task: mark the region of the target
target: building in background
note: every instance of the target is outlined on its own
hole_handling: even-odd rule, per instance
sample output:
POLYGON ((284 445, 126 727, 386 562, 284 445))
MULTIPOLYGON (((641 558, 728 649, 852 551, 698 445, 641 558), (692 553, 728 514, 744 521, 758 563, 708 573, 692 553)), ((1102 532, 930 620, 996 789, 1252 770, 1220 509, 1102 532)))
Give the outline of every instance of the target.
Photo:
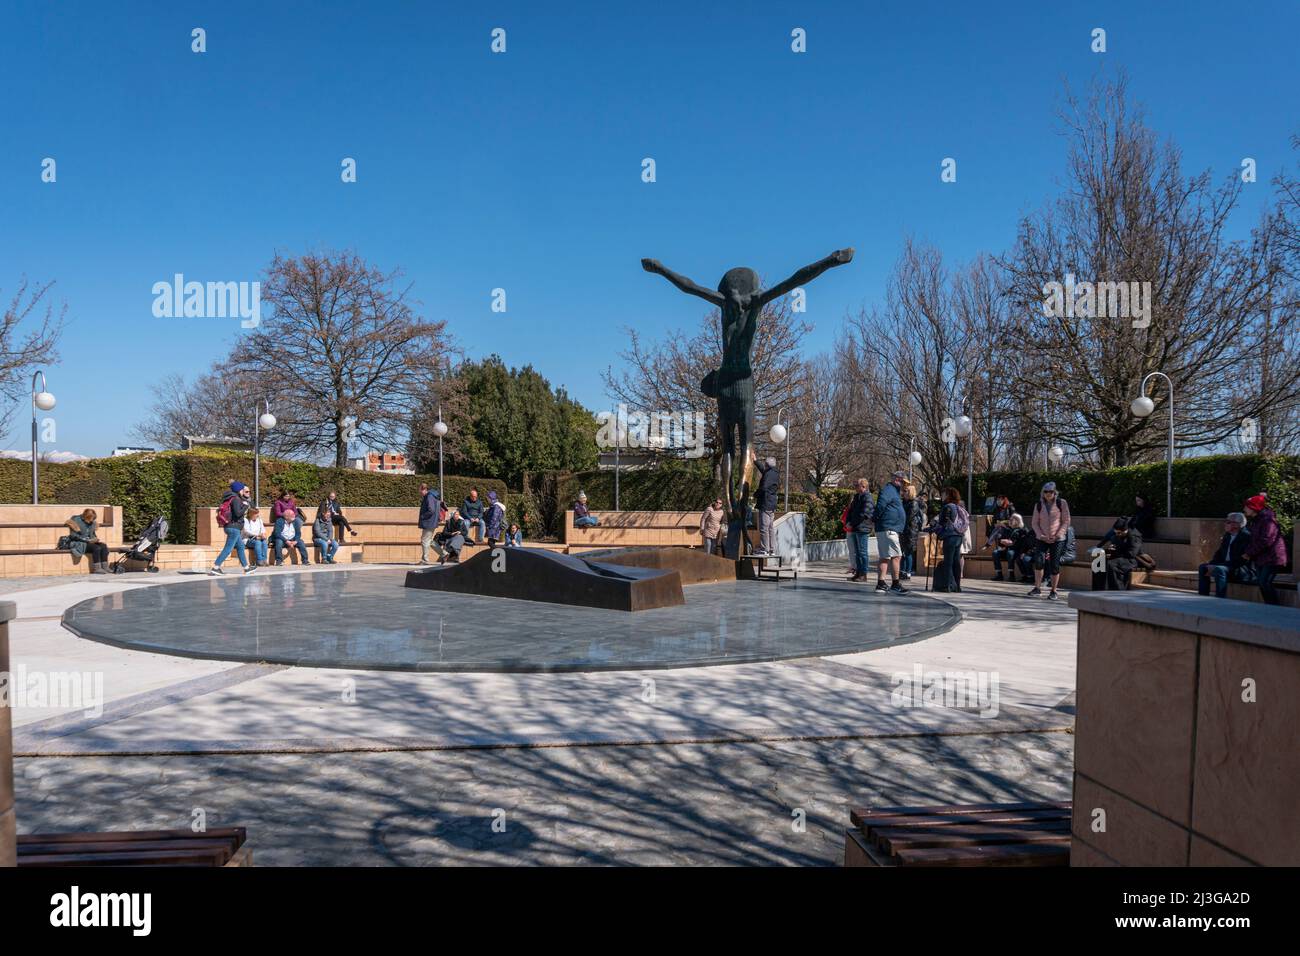
POLYGON ((370 452, 363 458, 352 459, 353 467, 360 470, 393 474, 415 474, 414 470, 408 466, 406 455, 399 452, 370 452))
POLYGON ((182 450, 188 450, 210 448, 229 451, 252 452, 253 448, 252 442, 246 439, 223 436, 187 436, 182 436, 182 450))
POLYGON ((135 454, 156 452, 155 448, 146 447, 118 446, 112 450, 111 457, 120 457, 135 454))

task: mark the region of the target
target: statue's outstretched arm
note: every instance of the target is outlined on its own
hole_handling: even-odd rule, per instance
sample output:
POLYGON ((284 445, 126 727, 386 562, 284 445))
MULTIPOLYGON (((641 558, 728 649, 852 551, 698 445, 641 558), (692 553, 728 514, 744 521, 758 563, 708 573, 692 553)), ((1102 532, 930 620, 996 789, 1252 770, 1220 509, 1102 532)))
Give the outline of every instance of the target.
POLYGON ((642 258, 641 262, 643 269, 648 272, 660 274, 683 292, 697 296, 720 308, 724 301, 723 296, 714 290, 704 288, 693 281, 666 268, 658 260, 642 258))
POLYGON ((848 263, 852 260, 854 253, 853 248, 846 248, 835 252, 821 260, 799 270, 787 279, 765 291, 759 296, 759 304, 764 305, 811 281, 830 268, 848 263))

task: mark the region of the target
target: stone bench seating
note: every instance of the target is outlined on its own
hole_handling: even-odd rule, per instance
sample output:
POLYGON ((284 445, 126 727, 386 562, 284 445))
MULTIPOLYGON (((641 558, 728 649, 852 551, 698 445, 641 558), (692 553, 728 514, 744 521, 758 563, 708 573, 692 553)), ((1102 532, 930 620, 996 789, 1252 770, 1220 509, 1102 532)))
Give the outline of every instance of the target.
POLYGON ((702 543, 698 528, 702 511, 680 512, 652 511, 592 511, 591 515, 599 520, 599 526, 592 528, 577 528, 574 523, 574 513, 571 508, 565 512, 564 541, 571 546, 611 547, 648 546, 698 546, 702 543))
POLYGON ((74 563, 70 552, 56 547, 59 538, 69 533, 65 521, 89 507, 99 515, 99 537, 109 548, 111 553, 120 553, 126 549, 123 543, 121 508, 102 504, 57 504, 53 505, 0 505, 0 578, 39 576, 62 576, 88 574, 92 563, 86 560, 74 563))

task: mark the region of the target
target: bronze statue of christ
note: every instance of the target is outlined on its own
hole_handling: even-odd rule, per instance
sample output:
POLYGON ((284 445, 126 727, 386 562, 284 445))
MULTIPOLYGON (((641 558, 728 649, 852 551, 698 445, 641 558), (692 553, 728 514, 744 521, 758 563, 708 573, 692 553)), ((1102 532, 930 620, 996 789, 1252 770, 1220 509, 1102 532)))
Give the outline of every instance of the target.
MULTIPOLYGON (((758 320, 765 305, 811 281, 830 268, 851 262, 854 252, 852 248, 845 248, 799 270, 787 279, 766 290, 760 290, 758 275, 750 268, 733 268, 723 276, 716 291, 708 289, 668 269, 655 259, 641 259, 645 271, 660 274, 682 291, 699 297, 720 309, 723 353, 720 367, 705 376, 700 385, 702 393, 717 400, 723 482, 733 527, 743 527, 753 468, 754 392, 751 363, 753 344, 758 320), (738 453, 741 464, 739 482, 734 482, 732 473, 738 453)), ((739 536, 728 534, 728 557, 739 557, 731 545, 739 536)))

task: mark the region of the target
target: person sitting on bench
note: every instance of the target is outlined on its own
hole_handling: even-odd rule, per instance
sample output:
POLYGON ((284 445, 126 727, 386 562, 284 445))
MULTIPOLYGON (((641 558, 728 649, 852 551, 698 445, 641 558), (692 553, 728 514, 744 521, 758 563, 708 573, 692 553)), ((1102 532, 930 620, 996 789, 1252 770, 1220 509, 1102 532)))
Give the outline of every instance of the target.
POLYGON ((299 524, 297 520, 297 513, 295 509, 287 509, 277 521, 272 538, 275 554, 275 565, 280 567, 283 563, 284 553, 286 546, 291 552, 296 548, 299 554, 301 563, 305 565, 310 564, 307 549, 298 532, 299 524))
POLYGON ((465 523, 458 510, 452 508, 442 531, 437 534, 434 539, 434 547, 439 553, 439 564, 444 564, 450 558, 452 563, 459 563, 461 551, 466 541, 465 523))
POLYGON ((1014 582, 1019 570, 1022 581, 1027 577, 1032 582, 1032 549, 1036 542, 1031 532, 1025 527, 1023 517, 1017 513, 1013 513, 1004 525, 996 525, 991 536, 990 543, 993 547, 992 555, 995 572, 992 581, 1004 581, 1002 564, 1005 560, 1007 566, 1007 579, 1014 582))
POLYGON ((1229 580, 1244 583, 1253 583, 1253 577, 1245 556, 1245 551, 1250 542, 1251 536, 1249 531, 1245 529, 1246 519, 1242 512, 1234 512, 1227 515, 1224 522, 1225 532, 1216 551, 1209 561, 1198 566, 1198 594, 1208 596, 1212 580, 1215 587, 1215 597, 1227 598, 1229 580))
POLYGON ((1128 518, 1118 518, 1112 528, 1097 545, 1106 551, 1105 568, 1105 590, 1130 590, 1132 571, 1140 565, 1138 557, 1142 552, 1142 534, 1131 523, 1128 518))
POLYGON ((599 519, 594 516, 590 515, 587 504, 587 496, 585 491, 580 491, 578 498, 574 505, 574 525, 578 528, 587 528, 599 526, 599 519))
POLYGON ((91 574, 107 574, 108 546, 97 538, 97 513, 92 509, 86 509, 79 515, 74 515, 65 522, 66 527, 70 529, 70 534, 63 536, 58 543, 58 549, 70 551, 73 557, 74 564, 79 563, 82 557, 89 554, 91 558, 91 574))
POLYGON ((335 564, 334 556, 339 547, 339 542, 333 537, 333 527, 332 514, 325 504, 319 509, 313 525, 313 542, 318 554, 318 562, 325 564, 335 564))

